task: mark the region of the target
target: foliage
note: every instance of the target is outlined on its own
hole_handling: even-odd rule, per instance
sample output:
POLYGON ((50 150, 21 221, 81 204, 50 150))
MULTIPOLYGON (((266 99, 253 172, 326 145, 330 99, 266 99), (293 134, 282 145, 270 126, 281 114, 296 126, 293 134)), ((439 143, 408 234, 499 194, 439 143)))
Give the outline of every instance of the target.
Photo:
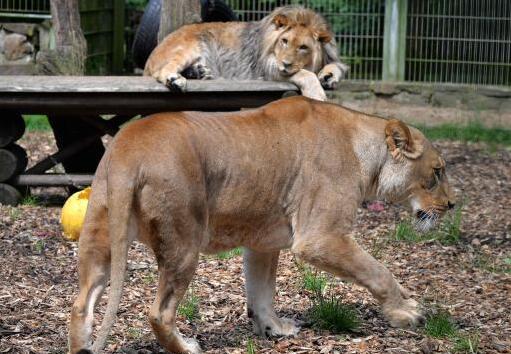
POLYGON ((360 322, 357 311, 353 306, 345 304, 340 300, 332 295, 328 296, 324 296, 320 294, 312 299, 312 305, 308 312, 309 318, 315 327, 335 332, 355 331, 360 326, 360 322))
POLYGON ((475 333, 472 334, 458 335, 454 338, 454 343, 452 349, 452 353, 461 353, 474 354, 478 353, 479 339, 479 335, 475 333))
POLYGON ((51 127, 48 121, 47 116, 43 115, 24 115, 23 117, 25 121, 27 131, 47 131, 51 130, 51 127))
POLYGON ((328 278, 320 272, 308 266, 304 265, 300 267, 300 269, 302 276, 302 280, 303 288, 311 292, 316 295, 323 293, 326 287, 328 278))
POLYGON ((496 127, 491 128, 485 127, 480 121, 472 121, 465 125, 462 125, 450 123, 431 127, 422 126, 418 128, 430 139, 435 140, 442 139, 469 142, 484 142, 492 144, 499 144, 509 146, 511 146, 511 130, 509 129, 496 127))
POLYGON ((193 322, 194 320, 199 318, 199 297, 194 294, 193 290, 190 290, 180 304, 178 308, 178 314, 185 317, 189 322, 193 322))
POLYGON ((393 234, 394 239, 401 241, 418 242, 433 240, 437 240, 443 244, 454 244, 458 242, 461 235, 461 230, 460 230, 462 218, 462 205, 456 207, 453 211, 449 213, 442 218, 438 227, 430 231, 422 233, 415 230, 414 224, 416 221, 415 219, 403 221, 397 224, 393 234))
POLYGON ((125 4, 128 9, 143 10, 147 4, 148 2, 148 0, 126 0, 125 4))
POLYGON ((234 257, 239 256, 243 254, 243 251, 241 247, 238 247, 227 251, 220 252, 217 254, 217 258, 222 260, 229 259, 234 257))
POLYGON ((255 344, 253 340, 250 337, 247 341, 246 349, 246 353, 249 354, 255 354, 257 353, 257 349, 255 344))
POLYGON ((440 311, 435 314, 431 315, 427 320, 424 329, 427 335, 436 338, 447 338, 456 335, 457 329, 449 313, 445 311, 440 311))

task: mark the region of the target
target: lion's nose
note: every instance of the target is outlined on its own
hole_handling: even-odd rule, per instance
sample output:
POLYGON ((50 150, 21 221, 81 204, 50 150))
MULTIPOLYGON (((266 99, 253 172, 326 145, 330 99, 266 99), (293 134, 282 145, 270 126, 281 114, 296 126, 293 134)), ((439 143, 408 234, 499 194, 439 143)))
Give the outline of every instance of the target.
POLYGON ((448 207, 449 209, 453 209, 454 208, 456 204, 449 201, 448 202, 448 207))
POLYGON ((284 68, 288 69, 287 68, 291 67, 292 63, 293 62, 286 61, 282 61, 282 63, 284 67, 284 68))

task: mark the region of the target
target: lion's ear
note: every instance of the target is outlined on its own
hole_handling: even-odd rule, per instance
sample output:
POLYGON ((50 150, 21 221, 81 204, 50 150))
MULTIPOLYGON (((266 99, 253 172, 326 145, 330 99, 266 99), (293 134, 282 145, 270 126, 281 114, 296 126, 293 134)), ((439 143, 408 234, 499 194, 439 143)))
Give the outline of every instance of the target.
POLYGON ((279 28, 280 28, 288 25, 289 21, 288 17, 282 14, 277 14, 279 15, 274 16, 272 20, 272 21, 278 29, 279 28))
POLYGON ((399 161, 406 157, 410 159, 416 159, 421 156, 423 150, 421 145, 413 139, 409 128, 402 122, 395 119, 393 119, 388 121, 385 128, 386 142, 389 149, 394 159, 399 161))

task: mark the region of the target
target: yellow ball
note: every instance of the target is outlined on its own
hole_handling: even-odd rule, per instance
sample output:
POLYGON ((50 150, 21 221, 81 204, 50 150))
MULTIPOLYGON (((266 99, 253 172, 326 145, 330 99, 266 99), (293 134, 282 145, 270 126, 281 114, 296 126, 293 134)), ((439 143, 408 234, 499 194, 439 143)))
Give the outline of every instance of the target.
POLYGON ((90 194, 91 188, 89 187, 81 191, 75 193, 68 198, 63 207, 61 213, 61 223, 63 230, 64 237, 69 240, 75 241, 79 239, 80 233, 82 228, 90 194))

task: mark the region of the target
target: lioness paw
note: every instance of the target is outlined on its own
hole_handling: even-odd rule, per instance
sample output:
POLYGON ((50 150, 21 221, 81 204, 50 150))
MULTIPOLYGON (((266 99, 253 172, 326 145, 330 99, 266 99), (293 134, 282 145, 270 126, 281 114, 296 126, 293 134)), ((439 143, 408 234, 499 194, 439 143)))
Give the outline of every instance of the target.
POLYGON ((185 78, 181 75, 177 73, 172 73, 167 76, 165 83, 166 86, 173 90, 180 92, 184 91, 184 90, 186 86, 186 78, 185 78))
POLYGON ((270 320, 258 323, 254 323, 254 329, 255 333, 261 336, 269 337, 294 336, 298 334, 300 328, 297 322, 291 319, 285 318, 274 318, 270 320))
POLYGON ((191 338, 186 338, 185 340, 184 338, 185 346, 185 353, 190 354, 198 354, 202 353, 200 346, 196 340, 191 338))
POLYGON ((401 306, 388 309, 384 309, 384 313, 390 323, 392 327, 415 327, 424 324, 425 318, 421 313, 418 308, 418 304, 415 300, 411 299, 406 299, 401 302, 401 306))

